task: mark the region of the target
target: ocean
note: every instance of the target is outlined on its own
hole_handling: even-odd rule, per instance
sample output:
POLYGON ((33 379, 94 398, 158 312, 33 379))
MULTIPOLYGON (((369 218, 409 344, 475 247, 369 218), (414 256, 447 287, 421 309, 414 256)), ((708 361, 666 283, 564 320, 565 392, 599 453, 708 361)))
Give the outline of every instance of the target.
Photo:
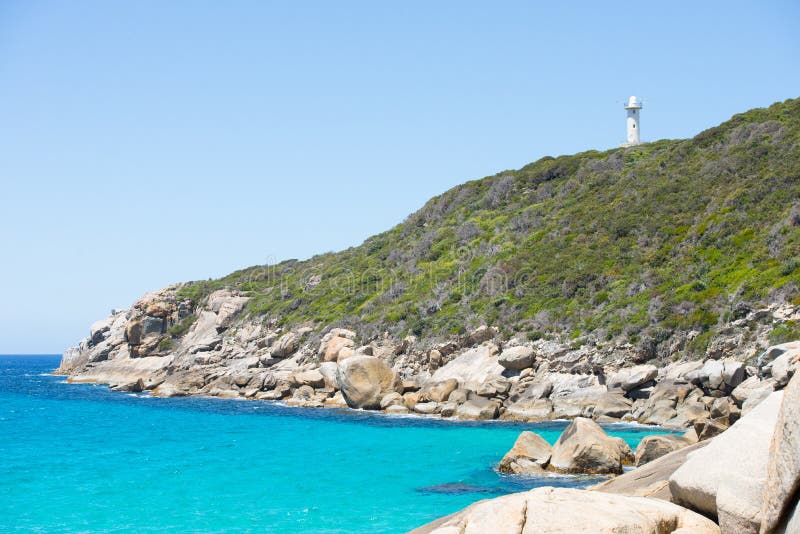
MULTIPOLYGON (((305 532, 328 533, 352 532, 401 533, 481 499, 544 485, 580 487, 596 483, 602 478, 573 476, 530 478, 497 474, 493 469, 522 430, 533 430, 553 444, 568 422, 517 424, 497 422, 458 422, 429 418, 392 416, 352 410, 293 408, 274 403, 203 398, 154 398, 146 395, 110 392, 105 385, 67 384, 65 378, 48 374, 58 366, 59 356, 0 356, 0 531, 76 532, 80 531, 305 532)), ((634 448, 643 436, 659 430, 640 426, 606 425, 607 432, 624 438, 634 448)))

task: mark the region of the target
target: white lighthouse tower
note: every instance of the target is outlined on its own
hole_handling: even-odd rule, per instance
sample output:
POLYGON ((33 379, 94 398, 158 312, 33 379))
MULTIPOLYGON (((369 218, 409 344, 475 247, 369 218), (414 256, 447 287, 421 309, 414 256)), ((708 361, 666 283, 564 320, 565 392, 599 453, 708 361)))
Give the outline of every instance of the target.
POLYGON ((625 146, 633 146, 641 144, 640 137, 640 111, 642 108, 642 102, 637 96, 630 96, 625 106, 627 113, 627 141, 625 146))

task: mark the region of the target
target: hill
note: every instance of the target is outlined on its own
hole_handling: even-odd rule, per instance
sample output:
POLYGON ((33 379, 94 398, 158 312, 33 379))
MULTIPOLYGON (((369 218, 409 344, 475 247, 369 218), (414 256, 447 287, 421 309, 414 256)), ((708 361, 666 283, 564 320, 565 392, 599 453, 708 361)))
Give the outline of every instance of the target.
MULTIPOLYGON (((794 99, 750 111, 686 140, 664 140, 632 147, 543 158, 520 169, 464 183, 435 198, 394 228, 370 238, 360 246, 299 261, 243 269, 220 279, 187 283, 178 289, 178 296, 198 306, 213 291, 228 287, 250 297, 245 311, 250 318, 289 329, 300 325, 320 329, 336 326, 351 328, 365 341, 386 332, 399 339, 411 333, 430 345, 483 324, 496 325, 506 337, 520 332, 530 339, 554 337, 581 342, 632 342, 647 358, 662 352, 675 333, 689 333, 688 353, 704 354, 710 341, 730 324, 763 307, 800 303, 800 101, 794 99)), ((799 337, 798 324, 788 319, 773 325, 771 340, 777 342, 799 337)), ((177 339, 192 322, 191 317, 172 327, 171 334, 177 339)))

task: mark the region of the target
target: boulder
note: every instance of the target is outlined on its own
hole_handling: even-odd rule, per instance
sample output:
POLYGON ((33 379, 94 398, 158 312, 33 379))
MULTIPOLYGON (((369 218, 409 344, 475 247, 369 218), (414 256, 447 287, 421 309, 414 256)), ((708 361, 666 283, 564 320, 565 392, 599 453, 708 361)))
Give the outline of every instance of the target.
POLYGON ((800 375, 795 375, 784 390, 783 399, 770 446, 767 476, 761 513, 761 532, 800 532, 800 417, 800 375))
POLYGON ((479 420, 488 420, 497 418, 499 413, 498 405, 497 403, 483 397, 476 396, 469 399, 458 407, 456 414, 460 419, 479 420))
POLYGON ((380 404, 380 408, 386 410, 389 406, 400 405, 405 407, 404 398, 400 393, 396 392, 391 392, 382 397, 380 404))
POLYGON ((737 405, 741 407, 745 400, 756 390, 764 386, 764 381, 757 376, 751 376, 738 385, 732 392, 730 396, 737 405))
POLYGON ((745 374, 745 367, 743 363, 735 360, 708 360, 693 378, 696 381, 709 390, 717 390, 729 393, 739 385, 744 380, 745 374))
POLYGON ((428 415, 437 413, 439 409, 439 403, 435 402, 419 402, 414 405, 413 410, 418 413, 428 415))
POLYGON ((516 370, 522 370, 531 367, 535 359, 534 348, 523 346, 515 346, 504 349, 498 358, 498 363, 507 369, 516 370))
POLYGON ((508 406, 507 407, 501 418, 505 420, 514 421, 528 421, 532 422, 549 420, 553 418, 553 406, 551 401, 547 399, 522 399, 508 406))
POLYGON ((762 382, 760 386, 752 390, 742 404, 741 409, 741 415, 745 415, 757 406, 774 392, 774 381, 770 379, 762 382))
POLYGON ((288 332, 280 337, 271 348, 270 351, 273 357, 284 359, 290 356, 299 348, 300 336, 293 332, 288 332))
POLYGON ((339 388, 336 380, 336 376, 338 365, 336 362, 323 362, 320 366, 318 370, 324 378, 326 387, 339 388))
POLYGON ((383 360, 370 356, 354 356, 339 364, 336 375, 337 384, 349 406, 353 408, 376 409, 380 407, 380 402, 383 396, 394 391, 402 394, 402 382, 383 360))
POLYGON ((795 372, 800 354, 800 348, 786 351, 777 357, 770 365, 771 376, 775 383, 775 388, 781 388, 788 384, 789 381, 795 372))
POLYGON ((439 382, 434 382, 430 381, 421 389, 419 398, 420 402, 428 401, 437 402, 443 402, 448 400, 450 394, 458 388, 458 381, 454 378, 450 378, 439 382))
POLYGON ((542 474, 550 459, 552 449, 551 445, 540 436, 534 432, 524 431, 518 437, 512 448, 503 457, 498 466, 498 471, 506 473, 519 474, 542 474))
POLYGON ((630 413, 632 406, 632 402, 619 393, 610 392, 597 396, 592 414, 593 418, 603 417, 620 418, 626 414, 630 413))
POLYGON ((409 412, 408 408, 403 405, 394 404, 389 406, 385 409, 385 413, 393 415, 401 415, 408 414, 409 412))
POLYGON ((451 417, 455 416, 458 406, 456 402, 449 402, 439 403, 439 414, 443 417, 451 417))
POLYGON ((499 375, 491 375, 486 378, 484 382, 479 385, 476 391, 476 394, 484 397, 490 398, 500 396, 504 396, 509 391, 511 384, 507 378, 499 375))
MULTIPOLYGON (((338 361, 340 356, 340 352, 344 349, 352 349, 355 345, 354 341, 348 338, 337 336, 330 336, 326 335, 321 343, 319 354, 325 362, 338 361)), ((352 354, 348 352, 347 356, 352 354)))
POLYGON ((685 462, 688 454, 705 446, 711 441, 706 441, 687 446, 665 455, 641 466, 591 488, 592 491, 600 491, 634 496, 649 497, 670 501, 673 499, 669 489, 669 477, 685 462))
POLYGON ((608 389, 621 389, 626 392, 652 381, 658 376, 658 369, 653 365, 646 364, 621 369, 611 376, 606 383, 608 389))
POLYGON ((517 493, 478 502, 456 513, 414 530, 409 534, 511 534, 588 533, 686 534, 720 534, 720 528, 707 518, 669 502, 653 499, 567 488, 540 487, 527 492, 517 493))
POLYGON ((717 517, 723 532, 758 532, 761 520, 762 499, 766 480, 771 440, 778 416, 783 392, 775 392, 725 432, 714 438, 708 446, 690 455, 685 463, 670 478, 669 487, 675 502, 712 517, 717 517))
POLYGON ((639 467, 654 460, 672 452, 688 446, 689 442, 683 437, 670 434, 658 434, 646 436, 642 439, 636 449, 635 454, 635 465, 639 467))
MULTIPOLYGON (((324 401, 324 406, 330 408, 343 408, 347 407, 347 404, 341 392, 342 391, 336 391, 333 396, 329 398, 324 401)), ((389 408, 396 407, 396 405, 389 408)), ((405 412, 408 410, 404 408, 405 412)), ((389 409, 386 410, 389 412, 389 409)))
POLYGON ((496 335, 497 331, 495 328, 491 328, 483 325, 477 328, 464 337, 462 341, 462 346, 468 346, 480 344, 491 339, 496 335))
POLYGON ((495 355, 496 347, 490 343, 467 350, 437 370, 430 378, 431 383, 441 382, 450 379, 456 379, 461 386, 475 391, 490 375, 501 375, 505 369, 498 363, 495 355))
POLYGON ((590 419, 579 417, 574 420, 563 432, 554 446, 549 466, 551 470, 564 473, 611 474, 617 474, 622 473, 623 458, 625 454, 619 439, 608 436, 600 426, 590 419))
POLYGON ((299 386, 309 386, 313 388, 321 388, 325 386, 325 378, 318 369, 313 369, 294 373, 290 378, 290 383, 299 386))

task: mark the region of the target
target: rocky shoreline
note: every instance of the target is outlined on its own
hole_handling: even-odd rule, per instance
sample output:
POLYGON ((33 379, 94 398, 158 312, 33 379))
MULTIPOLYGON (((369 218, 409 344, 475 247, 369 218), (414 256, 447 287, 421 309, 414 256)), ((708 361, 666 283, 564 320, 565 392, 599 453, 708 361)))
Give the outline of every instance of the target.
MULTIPOLYGON (((504 338, 495 327, 483 326, 450 341, 429 346, 412 337, 399 340, 386 335, 364 341, 348 328, 330 328, 320 332, 308 326, 286 330, 244 312, 250 297, 236 291, 219 289, 197 304, 178 298, 178 285, 145 296, 127 310, 117 310, 91 327, 90 335, 65 353, 56 374, 67 375, 70 382, 108 383, 111 389, 167 397, 198 395, 240 399, 278 401, 297 407, 343 407, 403 414, 470 420, 533 422, 565 419, 573 420, 553 447, 531 432, 524 432, 498 466, 500 472, 535 475, 547 472, 620 475, 590 491, 543 488, 476 503, 460 512, 421 528, 418 532, 570 532, 577 524, 562 522, 581 510, 590 532, 641 527, 637 532, 721 532, 759 532, 761 520, 779 521, 792 502, 797 470, 786 474, 786 465, 798 462, 796 420, 800 341, 767 347, 765 317, 797 320, 800 309, 788 305, 749 312, 725 337, 714 340, 703 360, 688 359, 678 344, 667 358, 644 360, 631 345, 561 342, 551 339, 504 338), (683 435, 649 436, 633 452, 622 440, 608 436, 598 424, 618 422, 654 425, 682 431, 683 435), (783 501, 780 511, 761 509, 768 466, 783 501), (760 450, 756 463, 747 454, 760 450), (622 475, 625 464, 638 467, 622 475)), ((797 532, 773 529, 760 532, 797 532)))
MULTIPOLYGON (((638 468, 586 490, 545 487, 477 502, 460 511, 413 530, 411 534, 442 534, 476 532, 515 533, 620 532, 653 533, 792 534, 800 532, 800 423, 797 416, 800 405, 800 376, 794 376, 784 390, 774 391, 721 435, 691 445, 683 438, 654 435, 648 444, 644 439, 635 453, 638 468)), ((565 431, 553 448, 532 432, 523 432, 499 466, 515 472, 537 473, 548 463, 562 462, 564 457, 585 469, 602 468, 607 472, 618 472, 626 453, 591 420, 578 418, 565 431)))
POLYGON ((147 391, 163 397, 196 395, 263 400, 281 400, 290 405, 309 407, 345 407, 476 420, 542 421, 586 417, 601 422, 635 422, 675 429, 695 429, 700 440, 720 433, 774 390, 784 387, 794 370, 793 343, 766 348, 765 315, 774 315, 782 319, 800 317, 800 309, 787 305, 769 310, 753 310, 738 326, 749 331, 746 344, 742 333, 732 329, 730 337, 715 339, 703 360, 687 359, 676 342, 675 352, 664 359, 645 362, 631 345, 563 343, 553 339, 529 340, 520 335, 505 339, 492 327, 482 326, 463 336, 428 347, 412 337, 399 340, 386 336, 361 341, 354 329, 332 328, 319 332, 308 326, 286 330, 244 313, 249 297, 236 291, 218 290, 197 305, 179 299, 176 285, 144 296, 128 310, 114 310, 110 316, 92 325, 89 336, 65 353, 57 373, 67 375, 70 382, 108 383, 115 391, 147 391))

